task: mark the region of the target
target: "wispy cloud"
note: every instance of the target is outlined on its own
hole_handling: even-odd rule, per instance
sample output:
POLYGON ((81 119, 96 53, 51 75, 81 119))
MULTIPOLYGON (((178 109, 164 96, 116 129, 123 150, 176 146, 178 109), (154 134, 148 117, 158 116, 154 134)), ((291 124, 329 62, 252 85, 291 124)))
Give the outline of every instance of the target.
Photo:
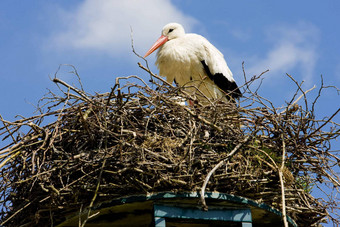
POLYGON ((281 26, 268 29, 267 34, 267 41, 271 46, 267 52, 262 56, 257 56, 252 59, 251 66, 247 71, 251 74, 258 74, 269 68, 271 75, 289 73, 293 70, 299 70, 302 80, 306 80, 307 84, 312 82, 312 78, 314 73, 315 67, 318 57, 317 49, 318 45, 319 33, 318 29, 312 25, 304 23, 298 23, 297 25, 291 26, 281 26))
POLYGON ((240 28, 235 28, 230 30, 230 34, 237 39, 241 41, 249 41, 251 37, 251 33, 250 33, 249 29, 247 30, 243 28, 242 29, 240 28))
POLYGON ((53 36, 50 41, 51 46, 61 48, 98 51, 112 55, 120 55, 126 53, 131 53, 130 25, 132 27, 134 43, 137 50, 143 52, 157 39, 160 34, 162 27, 169 22, 177 22, 182 23, 188 31, 197 21, 193 18, 184 14, 173 5, 170 0, 150 0, 146 1, 132 0, 117 1, 115 0, 86 0, 75 9, 69 10, 63 9, 59 19, 63 19, 64 23, 61 30, 57 31, 53 36))
POLYGON ((340 82, 340 61, 338 61, 338 62, 335 66, 334 74, 334 78, 339 82, 340 82))

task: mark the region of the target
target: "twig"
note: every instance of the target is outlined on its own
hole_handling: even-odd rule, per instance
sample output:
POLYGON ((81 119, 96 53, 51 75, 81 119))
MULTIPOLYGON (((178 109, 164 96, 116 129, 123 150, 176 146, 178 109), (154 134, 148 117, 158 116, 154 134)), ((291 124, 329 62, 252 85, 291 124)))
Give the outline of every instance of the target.
POLYGON ((86 96, 82 91, 70 85, 63 81, 58 78, 53 78, 52 82, 53 81, 55 83, 59 83, 75 92, 80 95, 83 99, 91 103, 93 103, 93 101, 86 96))
POLYGON ((328 123, 332 120, 332 118, 336 116, 340 111, 340 107, 333 115, 332 113, 332 116, 325 121, 322 125, 312 132, 304 137, 306 139, 311 137, 312 136, 322 128, 328 123))
POLYGON ((23 207, 19 209, 15 212, 9 217, 1 223, 1 227, 2 226, 12 219, 12 218, 22 211, 34 202, 34 201, 35 200, 31 201, 24 205, 23 207))
POLYGON ((283 177, 283 173, 285 166, 285 165, 286 147, 284 138, 283 134, 281 134, 282 146, 282 160, 280 169, 278 169, 280 182, 281 186, 282 205, 282 216, 283 222, 285 227, 288 227, 288 224, 286 210, 285 194, 285 190, 283 177))
MULTIPOLYGON (((102 174, 106 163, 106 159, 104 158, 102 165, 101 170, 99 174, 96 188, 94 195, 90 203, 88 210, 87 216, 83 223, 82 222, 81 227, 84 227, 88 219, 90 218, 90 215, 94 202, 95 201, 98 194, 99 189, 101 180, 102 180, 102 174)), ((92 218, 93 216, 93 215, 91 216, 92 218)))
POLYGON ((287 106, 285 110, 280 113, 281 114, 285 113, 286 112, 298 102, 301 98, 307 96, 305 95, 316 88, 315 84, 313 87, 305 92, 302 92, 304 93, 300 95, 293 103, 289 104, 289 106, 287 106))
POLYGON ((219 162, 207 175, 201 188, 200 200, 203 208, 205 210, 209 209, 208 208, 205 201, 205 190, 208 183, 212 174, 226 162, 239 151, 239 148, 248 142, 257 132, 258 131, 254 131, 252 134, 247 136, 243 141, 236 145, 234 149, 228 154, 226 158, 219 162))
POLYGON ((167 85, 173 88, 175 87, 173 85, 162 78, 151 72, 151 70, 145 67, 140 63, 138 61, 138 66, 147 72, 154 77, 158 79, 167 85))
POLYGON ((306 94, 301 87, 302 83, 304 82, 302 81, 301 85, 289 74, 287 72, 286 74, 296 85, 303 94, 305 103, 305 106, 307 111, 309 110, 308 107, 308 103, 307 99, 306 94))
POLYGON ((8 126, 5 122, 1 114, 0 115, 0 119, 6 129, 8 133, 11 137, 13 142, 16 143, 17 142, 15 138, 13 136, 13 132, 11 132, 9 128, 8 127, 8 126))

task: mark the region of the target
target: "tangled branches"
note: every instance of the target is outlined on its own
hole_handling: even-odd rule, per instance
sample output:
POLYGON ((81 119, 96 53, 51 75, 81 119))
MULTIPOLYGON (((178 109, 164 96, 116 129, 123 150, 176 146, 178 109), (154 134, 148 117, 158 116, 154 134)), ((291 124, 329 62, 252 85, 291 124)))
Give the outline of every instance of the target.
MULTIPOLYGON (((287 214, 301 226, 310 226, 319 223, 327 217, 336 222, 336 212, 332 215, 328 212, 338 207, 336 198, 330 197, 323 199, 311 197, 311 188, 327 182, 331 190, 339 191, 339 177, 334 171, 334 166, 339 164, 339 159, 331 149, 331 142, 340 135, 339 125, 331 120, 340 110, 327 119, 319 120, 314 117, 314 105, 321 94, 312 102, 312 108, 308 109, 307 91, 303 91, 298 83, 296 93, 291 101, 283 108, 275 108, 270 102, 251 90, 250 85, 259 78, 255 76, 243 86, 245 92, 241 104, 216 102, 206 105, 198 103, 193 106, 180 105, 181 100, 194 100, 181 88, 173 87, 141 65, 139 66, 150 73, 151 81, 147 83, 137 76, 116 79, 116 84, 109 93, 90 95, 85 92, 82 87, 76 88, 55 77, 53 81, 60 87, 61 96, 51 92, 43 98, 45 111, 41 110, 39 115, 11 122, 1 119, 3 126, 0 132, 4 139, 11 140, 0 152, 1 201, 0 224, 11 226, 27 224, 52 225, 64 221, 67 215, 73 214, 86 207, 90 210, 95 203, 127 195, 166 191, 215 191, 247 197, 257 201, 266 203, 282 211, 283 220, 287 214), (304 100, 305 106, 297 105, 300 99, 304 100), (43 124, 43 119, 52 118, 47 124, 43 124)), ((201 205, 206 205, 203 196, 201 205)))

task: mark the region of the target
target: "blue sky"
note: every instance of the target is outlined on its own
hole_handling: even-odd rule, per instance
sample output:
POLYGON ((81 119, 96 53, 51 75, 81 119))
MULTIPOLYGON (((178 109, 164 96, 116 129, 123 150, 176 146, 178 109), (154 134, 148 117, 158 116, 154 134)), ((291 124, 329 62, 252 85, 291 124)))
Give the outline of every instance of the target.
MULTIPOLYGON (((244 1, 228 1, 224 0, 206 1, 182 0, 157 0, 141 1, 135 0, 115 1, 93 0, 77 1, 61 0, 57 1, 47 0, 24 1, 14 0, 1 0, 0 5, 0 98, 0 113, 6 120, 15 120, 14 116, 18 114, 28 117, 33 114, 38 100, 49 90, 56 87, 50 80, 61 64, 71 64, 76 67, 86 90, 93 92, 108 92, 113 85, 117 76, 139 75, 148 78, 146 73, 137 67, 139 59, 131 52, 130 25, 133 30, 134 47, 142 56, 159 36, 163 26, 169 22, 180 22, 188 32, 198 33, 204 36, 224 54, 238 84, 242 84, 243 78, 241 65, 244 60, 248 77, 269 70, 265 77, 260 94, 270 99, 278 108, 290 99, 296 88, 284 73, 289 73, 299 81, 305 80, 304 88, 308 89, 315 85, 320 87, 320 75, 323 75, 325 84, 340 87, 340 13, 340 1, 332 0, 319 1, 315 0, 285 1, 260 0, 244 1)), ((340 106, 340 96, 333 90, 328 90, 317 107, 317 116, 321 118, 333 114, 340 106)), ((75 78, 67 72, 71 69, 64 65, 59 75, 62 79, 70 83, 75 82, 75 78)), ((155 53, 148 58, 153 71, 158 72, 154 65, 155 53)), ((334 120, 340 123, 338 115, 334 120)), ((333 146, 340 147, 339 142, 333 146)))
MULTIPOLYGON (((85 86, 89 91, 106 92, 114 85, 114 77, 135 74, 146 76, 144 72, 137 67, 138 58, 131 52, 130 37, 130 26, 132 27, 136 52, 143 55, 146 51, 159 36, 161 28, 167 23, 173 21, 182 23, 188 32, 199 33, 207 38, 222 51, 239 84, 243 82, 241 64, 244 60, 248 76, 260 73, 268 69, 261 92, 265 97, 270 98, 278 107, 284 103, 283 97, 291 95, 293 86, 284 74, 291 73, 298 81, 305 80, 305 89, 319 84, 320 74, 324 76, 325 84, 340 85, 340 44, 338 40, 340 29, 338 25, 340 5, 339 1, 288 1, 282 2, 265 0, 251 1, 199 1, 188 0, 160 1, 153 0, 145 1, 53 1, 45 0, 27 1, 0 1, 0 57, 1 61, 0 74, 1 79, 0 102, 0 112, 5 119, 13 120, 13 116, 17 114, 28 116, 35 110, 34 105, 47 89, 55 87, 48 78, 56 72, 59 64, 73 64, 78 70, 85 86)), ((320 104, 321 114, 334 112, 337 108, 339 97, 331 92, 320 104)), ((65 74, 61 73, 62 79, 71 82, 74 78, 67 73, 68 68, 63 66, 65 74)), ((148 58, 151 66, 154 62, 155 54, 148 58)), ((154 66, 153 71, 158 72, 154 66)))

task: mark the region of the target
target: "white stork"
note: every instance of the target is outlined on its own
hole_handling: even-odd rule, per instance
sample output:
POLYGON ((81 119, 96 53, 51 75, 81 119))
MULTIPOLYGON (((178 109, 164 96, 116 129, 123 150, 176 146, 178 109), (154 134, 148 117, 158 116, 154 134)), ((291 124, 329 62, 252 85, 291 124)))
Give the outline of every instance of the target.
POLYGON ((199 100, 210 99, 228 100, 231 98, 237 98, 242 95, 225 60, 222 53, 215 47, 204 37, 196 34, 186 34, 182 25, 175 23, 170 23, 163 27, 161 36, 153 45, 143 58, 145 58, 159 48, 156 64, 159 70, 159 74, 166 77, 169 83, 175 82, 178 86, 184 86, 189 93, 196 96, 199 100))

